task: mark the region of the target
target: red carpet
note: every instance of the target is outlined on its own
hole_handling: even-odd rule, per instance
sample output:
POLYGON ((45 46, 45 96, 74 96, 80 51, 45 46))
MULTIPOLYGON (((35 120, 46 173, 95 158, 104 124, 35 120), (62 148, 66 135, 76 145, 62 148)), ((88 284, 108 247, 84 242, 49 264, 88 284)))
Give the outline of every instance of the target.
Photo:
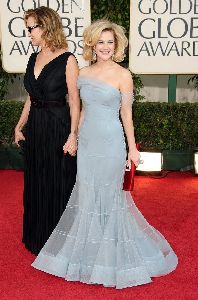
POLYGON ((164 235, 173 247, 179 258, 179 265, 175 272, 163 277, 155 278, 151 284, 121 290, 117 290, 100 286, 66 282, 62 279, 37 271, 30 266, 34 258, 24 247, 21 242, 22 214, 22 203, 23 173, 15 171, 1 171, 0 172, 0 287, 0 300, 16 300, 21 299, 34 300, 68 300, 76 300, 80 299, 89 300, 99 299, 108 300, 110 299, 115 300, 159 300, 163 299, 172 300, 185 300, 198 299, 198 229, 197 225, 198 215, 198 178, 194 177, 189 173, 170 173, 166 178, 160 179, 154 179, 146 177, 136 177, 134 195, 135 202, 148 221, 164 235))

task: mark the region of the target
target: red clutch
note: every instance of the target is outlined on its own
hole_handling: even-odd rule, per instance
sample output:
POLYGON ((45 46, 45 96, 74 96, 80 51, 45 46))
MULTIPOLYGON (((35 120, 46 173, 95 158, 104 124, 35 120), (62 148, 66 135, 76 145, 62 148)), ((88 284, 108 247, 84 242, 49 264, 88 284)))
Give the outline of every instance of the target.
MULTIPOLYGON (((134 186, 134 179, 136 167, 134 163, 132 162, 131 168, 130 170, 126 170, 125 172, 123 186, 123 190, 126 191, 132 191, 134 186)), ((140 149, 140 144, 136 144, 137 151, 138 150, 140 149)))

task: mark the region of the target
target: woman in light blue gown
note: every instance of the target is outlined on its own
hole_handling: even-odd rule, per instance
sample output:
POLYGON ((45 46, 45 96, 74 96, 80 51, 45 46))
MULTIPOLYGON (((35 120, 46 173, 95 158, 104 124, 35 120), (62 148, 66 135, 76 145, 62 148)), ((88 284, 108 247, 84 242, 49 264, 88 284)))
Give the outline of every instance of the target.
POLYGON ((69 281, 78 281, 90 284, 102 284, 107 287, 115 287, 119 289, 148 283, 152 281, 152 277, 164 275, 174 270, 177 265, 177 256, 163 236, 146 221, 135 205, 130 193, 122 190, 123 180, 126 164, 126 150, 123 129, 119 119, 120 113, 129 148, 127 163, 130 169, 132 160, 138 166, 140 159, 140 153, 136 150, 135 143, 132 116, 132 99, 133 85, 130 72, 116 63, 124 59, 124 51, 128 42, 124 34, 123 28, 106 20, 99 20, 88 27, 84 33, 84 58, 95 62, 91 66, 81 69, 78 82, 83 105, 79 129, 78 153, 77 158, 77 174, 76 183, 67 206, 57 226, 32 265, 39 270, 61 277, 69 281))

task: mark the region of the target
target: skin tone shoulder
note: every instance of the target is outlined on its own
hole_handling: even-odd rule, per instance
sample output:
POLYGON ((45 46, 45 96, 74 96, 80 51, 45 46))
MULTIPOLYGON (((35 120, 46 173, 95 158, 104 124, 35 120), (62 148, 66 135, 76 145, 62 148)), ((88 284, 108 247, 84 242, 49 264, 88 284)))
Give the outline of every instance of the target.
MULTIPOLYGON (((122 67, 112 60, 112 56, 114 55, 115 47, 115 38, 113 32, 110 30, 104 30, 101 34, 99 39, 93 49, 96 55, 96 63, 88 67, 82 68, 80 71, 80 76, 87 76, 87 77, 102 81, 116 88, 130 100, 126 101, 122 101, 121 104, 120 114, 122 119, 124 129, 127 139, 129 150, 127 164, 130 170, 132 160, 137 167, 140 161, 140 153, 137 151, 135 143, 133 122, 132 119, 132 113, 130 97, 132 97, 133 88, 133 84, 132 77, 130 71, 122 67)), ((80 120, 80 125, 84 117, 84 109, 82 109, 80 120)))
MULTIPOLYGON (((78 66, 76 60, 71 54, 67 61, 66 76, 66 83, 68 87, 69 102, 71 118, 71 132, 63 148, 65 155, 68 151, 70 155, 75 155, 77 148, 77 141, 76 137, 79 118, 80 104, 79 95, 77 85, 77 80, 79 71, 78 66)), ((42 49, 37 56, 34 68, 34 75, 37 80, 41 72, 45 65, 49 63, 50 61, 66 52, 66 49, 56 49, 53 51, 47 46, 45 42, 42 38, 43 29, 37 25, 35 19, 30 16, 25 23, 27 27, 33 29, 28 34, 34 46, 38 46, 42 49)), ((19 140, 26 140, 21 131, 26 122, 27 122, 30 108, 31 105, 30 96, 28 96, 23 109, 21 116, 17 125, 15 129, 15 142, 19 147, 19 140)))

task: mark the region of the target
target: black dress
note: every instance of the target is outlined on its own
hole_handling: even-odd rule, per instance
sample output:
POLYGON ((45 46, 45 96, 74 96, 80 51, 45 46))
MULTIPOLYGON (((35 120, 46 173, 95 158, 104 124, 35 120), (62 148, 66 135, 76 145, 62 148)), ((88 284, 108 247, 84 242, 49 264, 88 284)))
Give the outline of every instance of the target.
POLYGON ((24 160, 25 164, 24 171, 24 207, 23 230, 23 240, 25 247, 35 254, 38 254, 58 222, 66 206, 75 182, 76 174, 76 158, 69 155, 64 156, 63 150, 63 146, 70 132, 70 113, 68 104, 66 100, 67 89, 65 72, 68 58, 72 54, 69 52, 65 52, 54 59, 44 67, 37 79, 34 77, 34 69, 37 53, 33 53, 30 58, 28 63, 24 80, 25 87, 30 96, 31 102, 31 106, 25 133, 24 160))

